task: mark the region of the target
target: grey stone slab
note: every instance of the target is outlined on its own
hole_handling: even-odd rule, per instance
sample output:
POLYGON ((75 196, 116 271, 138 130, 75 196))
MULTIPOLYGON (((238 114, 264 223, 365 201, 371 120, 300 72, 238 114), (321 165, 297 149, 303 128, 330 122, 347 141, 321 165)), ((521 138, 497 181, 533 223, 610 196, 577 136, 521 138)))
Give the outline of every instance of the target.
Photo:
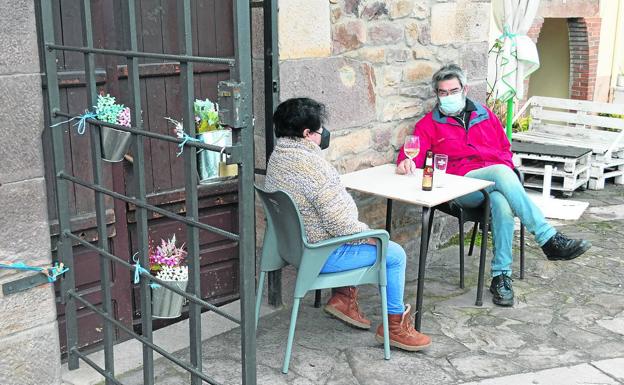
POLYGON ((49 284, 45 284, 34 288, 6 296, 0 295, 0 328, 0 338, 29 329, 36 326, 56 321, 56 306, 53 286, 49 284))
MULTIPOLYGON (((17 261, 23 261, 32 265, 38 265, 47 264, 51 261, 49 233, 47 215, 45 185, 43 178, 0 185, 0 218, 6 218, 0 221, 0 260, 10 263, 17 261)), ((12 271, 2 270, 0 273, 0 277, 16 274, 12 271)))
POLYGON ((43 117, 42 94, 39 74, 31 75, 0 76, 0 94, 3 102, 0 111, 0 156, 0 184, 8 183, 43 176, 43 160, 41 135, 43 128, 43 117))
POLYGON ((571 385, 604 384, 618 384, 618 382, 588 364, 583 364, 575 366, 551 369, 535 372, 489 379, 476 382, 471 382, 463 385, 524 385, 528 384, 541 385, 558 385, 562 384, 571 385))
POLYGON ((593 362, 590 364, 608 375, 617 379, 620 381, 624 382, 624 358, 617 358, 615 359, 606 360, 593 362))
MULTIPOLYGON (((0 52, 0 75, 20 73, 39 73, 39 67, 34 1, 13 0, 0 1, 0 45, 3 49, 0 52)), ((3 98, 7 96, 3 94, 3 98)))
POLYGON ((55 385, 60 384, 60 360, 57 322, 51 322, 45 325, 22 332, 0 339, 0 375, 0 382, 4 385, 55 385))
POLYGON ((281 82, 280 99, 284 100, 293 97, 310 97, 326 104, 329 112, 329 128, 335 130, 369 124, 375 117, 375 107, 374 76, 371 66, 365 63, 343 58, 334 57, 328 58, 297 60, 288 60, 280 63, 280 78, 281 82))
POLYGON ((461 378, 467 380, 477 378, 490 377, 507 374, 515 373, 522 371, 522 367, 519 366, 506 357, 487 355, 482 352, 463 353, 451 356, 447 358, 451 364, 455 367, 461 378))

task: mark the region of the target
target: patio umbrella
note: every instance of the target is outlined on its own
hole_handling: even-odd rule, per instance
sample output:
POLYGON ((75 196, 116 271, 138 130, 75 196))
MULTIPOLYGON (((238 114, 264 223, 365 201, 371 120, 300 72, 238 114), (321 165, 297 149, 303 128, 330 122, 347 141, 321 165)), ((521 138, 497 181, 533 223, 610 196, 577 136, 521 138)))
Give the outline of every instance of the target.
POLYGON ((493 96, 497 99, 507 103, 507 111, 506 128, 507 136, 511 141, 511 131, 514 97, 521 99, 524 95, 524 79, 539 68, 539 58, 535 43, 526 35, 533 22, 539 6, 539 0, 493 0, 492 5, 495 23, 502 36, 498 37, 502 43, 501 54, 491 58, 491 62, 489 66, 490 74, 489 79, 495 79, 493 87, 493 96))

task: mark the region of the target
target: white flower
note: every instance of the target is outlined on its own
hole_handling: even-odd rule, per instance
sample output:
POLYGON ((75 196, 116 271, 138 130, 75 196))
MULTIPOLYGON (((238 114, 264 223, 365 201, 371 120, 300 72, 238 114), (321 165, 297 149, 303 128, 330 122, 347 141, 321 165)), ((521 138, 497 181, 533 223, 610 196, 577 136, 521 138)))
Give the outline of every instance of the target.
POLYGON ((162 269, 157 272, 156 277, 164 281, 184 281, 188 280, 188 266, 177 266, 175 267, 163 266, 162 269))

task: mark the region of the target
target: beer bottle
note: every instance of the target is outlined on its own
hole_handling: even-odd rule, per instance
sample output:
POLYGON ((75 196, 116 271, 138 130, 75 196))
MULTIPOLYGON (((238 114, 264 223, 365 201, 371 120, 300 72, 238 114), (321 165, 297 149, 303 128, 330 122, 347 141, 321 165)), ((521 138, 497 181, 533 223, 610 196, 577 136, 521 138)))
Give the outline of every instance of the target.
POLYGON ((424 191, 431 191, 433 186, 433 176, 434 172, 433 163, 433 153, 431 150, 427 150, 426 155, 426 159, 424 169, 423 168, 422 189, 424 191))

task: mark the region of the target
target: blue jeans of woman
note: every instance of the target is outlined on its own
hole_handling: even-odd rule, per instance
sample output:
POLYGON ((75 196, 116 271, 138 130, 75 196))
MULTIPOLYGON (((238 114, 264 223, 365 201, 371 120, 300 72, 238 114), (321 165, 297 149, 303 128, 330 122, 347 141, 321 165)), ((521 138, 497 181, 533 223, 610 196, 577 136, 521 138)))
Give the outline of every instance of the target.
MULTIPOLYGON (((406 255, 402 247, 391 240, 388 245, 386 256, 387 294, 388 314, 402 314, 405 309, 403 300, 405 279, 406 255)), ((377 256, 376 246, 367 244, 345 244, 334 251, 329 257, 321 271, 323 273, 330 273, 350 270, 373 265, 377 256)))
MULTIPOLYGON (((492 277, 502 274, 511 275, 512 265, 512 245, 514 229, 514 217, 517 216, 525 226, 528 231, 534 235, 537 243, 542 246, 557 232, 545 219, 541 211, 529 198, 513 170, 504 165, 494 165, 468 172, 465 176, 495 182, 493 186, 487 188, 490 197, 491 217, 491 227, 493 235, 494 255, 491 267, 492 277)), ((481 205, 484 199, 481 192, 475 192, 457 199, 457 203, 466 208, 473 208, 481 205)))

